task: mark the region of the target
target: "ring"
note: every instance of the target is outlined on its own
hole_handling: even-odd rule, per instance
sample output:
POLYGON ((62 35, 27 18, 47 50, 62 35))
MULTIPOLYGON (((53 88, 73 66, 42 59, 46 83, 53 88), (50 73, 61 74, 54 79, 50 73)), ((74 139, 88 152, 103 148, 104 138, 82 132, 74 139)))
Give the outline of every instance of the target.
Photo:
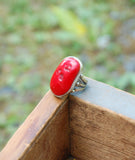
POLYGON ((81 71, 83 66, 80 60, 77 58, 73 56, 69 56, 69 57, 64 58, 60 64, 58 66, 54 72, 51 79, 50 84, 50 88, 52 92, 55 96, 59 98, 63 98, 66 95, 72 92, 75 92, 84 90, 86 86, 87 82, 87 81, 83 75, 82 76, 81 71))

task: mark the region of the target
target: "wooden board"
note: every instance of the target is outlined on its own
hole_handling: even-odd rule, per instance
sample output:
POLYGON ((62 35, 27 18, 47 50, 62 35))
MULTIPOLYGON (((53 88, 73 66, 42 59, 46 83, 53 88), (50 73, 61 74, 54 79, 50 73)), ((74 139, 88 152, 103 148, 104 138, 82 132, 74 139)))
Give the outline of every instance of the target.
POLYGON ((90 102, 92 104, 104 107, 105 108, 109 109, 119 114, 120 114, 124 115, 133 119, 135 119, 135 95, 133 95, 129 93, 115 88, 111 86, 101 82, 88 78, 87 77, 88 83, 88 84, 85 90, 81 92, 77 92, 71 95, 78 97, 86 102, 90 102))
POLYGON ((79 92, 75 94, 70 96, 70 118, 71 140, 71 154, 78 160, 135 160, 135 119, 128 118, 134 113, 128 114, 130 113, 129 108, 133 113, 133 108, 135 108, 135 96, 122 91, 116 89, 112 87, 101 83, 90 79, 88 79, 89 83, 85 91, 80 93, 79 92), (123 108, 125 115, 130 116, 128 117, 124 116, 121 110, 123 106, 127 108, 123 108), (109 107, 113 108, 114 105, 114 111, 108 109, 109 107), (117 101, 116 96, 119 96, 117 101), (122 114, 117 114, 120 113, 122 114))
POLYGON ((64 160, 70 155, 76 158, 71 158, 69 159, 82 160, 135 160, 135 96, 133 95, 117 89, 103 83, 90 79, 88 79, 88 84, 86 88, 83 92, 78 92, 71 95, 62 99, 55 98, 50 91, 45 95, 41 101, 13 136, 5 147, 0 154, 0 160, 64 160))
POLYGON ((48 92, 43 98, 36 108, 32 112, 10 140, 0 154, 0 160, 61 160, 67 158, 69 154, 69 126, 68 105, 68 101, 67 97, 61 100, 57 98, 54 97, 51 92, 48 92))

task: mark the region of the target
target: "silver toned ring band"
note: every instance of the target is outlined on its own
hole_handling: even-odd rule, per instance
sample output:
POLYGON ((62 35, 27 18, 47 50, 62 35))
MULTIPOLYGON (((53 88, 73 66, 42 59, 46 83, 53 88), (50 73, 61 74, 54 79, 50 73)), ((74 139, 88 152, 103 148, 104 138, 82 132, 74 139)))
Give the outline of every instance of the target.
POLYGON ((76 83, 75 84, 75 85, 72 91, 70 92, 72 93, 84 90, 87 84, 87 80, 85 78, 81 73, 76 83))

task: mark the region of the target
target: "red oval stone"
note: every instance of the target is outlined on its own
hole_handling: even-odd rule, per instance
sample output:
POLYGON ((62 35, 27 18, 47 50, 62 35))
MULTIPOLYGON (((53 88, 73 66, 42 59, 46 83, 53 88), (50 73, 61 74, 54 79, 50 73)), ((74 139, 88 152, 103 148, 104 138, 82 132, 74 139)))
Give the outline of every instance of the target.
POLYGON ((57 96, 61 96, 67 93, 71 88, 73 83, 80 71, 81 67, 81 63, 77 58, 73 57, 66 57, 58 66, 52 76, 50 83, 50 87, 53 93, 57 96))

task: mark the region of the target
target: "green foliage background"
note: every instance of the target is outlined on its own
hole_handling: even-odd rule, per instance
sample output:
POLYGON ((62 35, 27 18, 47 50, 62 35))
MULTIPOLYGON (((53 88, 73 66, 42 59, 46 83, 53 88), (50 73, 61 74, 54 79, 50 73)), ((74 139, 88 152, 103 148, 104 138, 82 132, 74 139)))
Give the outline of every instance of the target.
POLYGON ((134 0, 129 1, 123 0, 118 1, 96 0, 48 0, 41 0, 37 1, 31 0, 1 0, 0 3, 0 79, 0 149, 4 146, 7 141, 32 110, 42 97, 49 89, 49 82, 52 74, 57 65, 64 57, 72 55, 78 57, 83 62, 84 66, 83 73, 87 76, 106 83, 135 94, 135 48, 134 44, 135 36, 132 35, 135 31, 134 0))

